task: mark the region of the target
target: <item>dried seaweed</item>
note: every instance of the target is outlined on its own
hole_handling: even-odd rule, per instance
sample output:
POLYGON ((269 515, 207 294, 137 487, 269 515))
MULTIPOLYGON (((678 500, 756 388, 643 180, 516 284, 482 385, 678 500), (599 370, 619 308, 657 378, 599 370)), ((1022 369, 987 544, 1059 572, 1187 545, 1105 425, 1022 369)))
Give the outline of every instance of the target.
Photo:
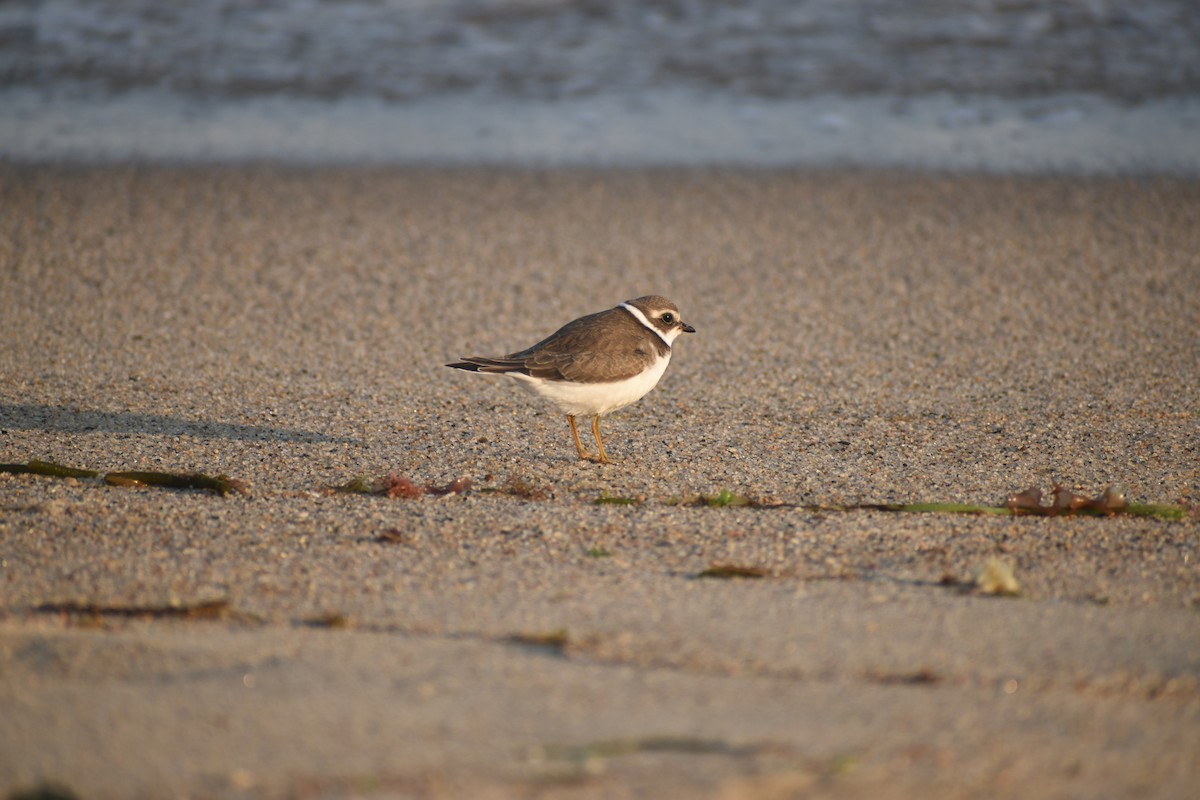
POLYGON ((526 500, 541 501, 553 498, 553 490, 551 486, 539 488, 530 481, 512 473, 501 487, 489 487, 478 490, 484 493, 503 494, 526 500))
POLYGON ((641 497, 615 496, 610 494, 606 491, 602 491, 600 495, 592 501, 594 505, 637 505, 643 502, 645 498, 641 497))
POLYGON ((1039 488, 1033 487, 1010 495, 1002 506, 949 503, 868 504, 841 507, 841 510, 870 510, 915 513, 943 513, 983 515, 1044 516, 1112 516, 1123 515, 1178 520, 1186 519, 1193 511, 1188 505, 1142 504, 1129 502, 1123 493, 1111 487, 1106 488, 1101 494, 1093 498, 1077 494, 1056 483, 1052 488, 1053 500, 1047 505, 1042 504, 1043 493, 1039 488))
POLYGON ((370 481, 364 477, 357 476, 344 483, 333 487, 329 490, 336 493, 359 494, 374 494, 379 493, 379 485, 370 481))
POLYGON ((105 473, 104 480, 110 485, 132 487, 146 487, 150 486, 180 490, 197 490, 206 491, 223 496, 233 493, 246 494, 248 490, 244 483, 224 475, 211 476, 200 473, 175 473, 155 471, 122 471, 105 473))
POLYGON ((764 568, 753 566, 738 565, 729 563, 715 563, 698 573, 695 577, 700 578, 732 579, 739 578, 756 579, 766 577, 770 574, 768 570, 764 568))
POLYGON ((776 748, 761 744, 736 744, 722 740, 685 736, 667 736, 622 737, 578 745, 543 745, 537 755, 545 759, 573 761, 587 761, 599 758, 610 758, 643 753, 674 753, 698 755, 751 756, 776 748))
POLYGON ((100 477, 101 473, 96 471, 71 467, 55 463, 34 459, 25 464, 0 464, 0 471, 15 474, 31 474, 62 478, 92 479, 100 477))
POLYGON ((525 632, 513 634, 506 637, 507 642, 519 645, 549 649, 559 653, 563 652, 569 643, 568 631, 564 628, 541 632, 525 632))
POLYGON ((330 491, 337 493, 377 495, 392 498, 414 499, 427 495, 440 496, 465 493, 471 489, 472 483, 468 477, 461 477, 441 486, 431 483, 420 485, 405 476, 400 476, 393 473, 385 477, 373 480, 358 476, 340 485, 331 487, 330 491))
POLYGON ((1053 499, 1049 505, 1042 505, 1042 493, 1038 488, 1032 488, 1010 496, 1005 503, 1005 508, 1015 515, 1060 516, 1106 516, 1125 515, 1179 520, 1187 518, 1191 510, 1187 505, 1145 504, 1129 502, 1124 493, 1112 486, 1106 487, 1102 493, 1093 498, 1077 494, 1056 483, 1052 487, 1053 499))
MULTIPOLYGON (((1200 519, 1200 506, 1185 504, 1151 504, 1130 502, 1123 492, 1111 486, 1095 497, 1080 495, 1055 482, 1052 488, 1052 500, 1044 505, 1042 489, 1034 487, 1009 495, 1002 506, 936 502, 861 504, 838 506, 803 505, 761 500, 729 490, 664 499, 666 505, 717 508, 802 508, 814 512, 869 510, 902 513, 941 513, 979 515, 1044 516, 1114 516, 1123 515, 1171 520, 1200 519)), ((35 459, 25 463, 0 463, 0 473, 29 474, 60 478, 91 479, 101 478, 110 485, 128 487, 150 487, 206 491, 223 496, 248 493, 246 484, 229 476, 155 471, 117 471, 104 473, 35 459)), ((429 483, 419 484, 405 476, 391 475, 374 480, 359 476, 327 490, 336 493, 366 494, 397 498, 414 499, 427 495, 440 496, 465 493, 473 489, 470 478, 460 477, 444 485, 429 483)), ((527 500, 543 501, 554 498, 553 486, 536 486, 532 481, 513 474, 502 486, 478 489, 484 493, 504 494, 527 500)), ((620 496, 603 491, 591 502, 595 505, 636 505, 646 502, 643 496, 620 496)))
POLYGON ((380 494, 389 498, 414 499, 420 497, 426 493, 424 489, 412 482, 408 477, 390 475, 382 481, 380 494))
POLYGON ((39 460, 32 460, 25 464, 0 464, 0 472, 19 474, 32 474, 50 477, 84 479, 102 478, 108 485, 134 488, 151 486, 174 489, 207 491, 224 496, 232 493, 246 494, 248 490, 244 483, 224 475, 212 476, 201 473, 178 473, 155 471, 118 471, 103 473, 99 471, 76 468, 39 460))
POLYGON ((1042 490, 1036 487, 1032 487, 1012 495, 1007 500, 1005 505, 1013 514, 1027 513, 1040 513, 1043 507, 1041 503, 1042 497, 1042 490))
POLYGON ((943 682, 943 676, 931 668, 924 667, 910 672, 873 672, 868 676, 872 681, 885 685, 908 685, 912 686, 937 684, 943 682))
POLYGON ((461 476, 443 486, 437 486, 433 484, 427 484, 425 488, 427 493, 437 496, 466 493, 471 489, 473 484, 470 478, 461 476))
POLYGON ((178 618, 197 620, 227 619, 235 615, 230 602, 224 598, 187 603, 172 602, 162 605, 132 605, 106 604, 74 601, 54 602, 45 602, 35 606, 34 610, 41 613, 52 613, 96 617, 114 617, 143 619, 178 618))
POLYGON ((986 515, 1006 515, 1012 513, 1007 509, 995 507, 970 504, 950 503, 932 503, 880 504, 866 504, 848 507, 847 510, 872 510, 909 513, 940 513, 986 515))

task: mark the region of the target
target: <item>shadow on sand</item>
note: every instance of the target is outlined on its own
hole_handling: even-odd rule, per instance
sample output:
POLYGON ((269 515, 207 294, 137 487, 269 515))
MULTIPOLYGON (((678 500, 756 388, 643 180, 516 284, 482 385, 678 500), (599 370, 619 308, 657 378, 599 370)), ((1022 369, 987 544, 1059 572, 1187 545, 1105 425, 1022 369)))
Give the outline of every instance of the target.
POLYGON ((241 424, 189 420, 158 414, 77 410, 60 406, 33 404, 0 404, 0 429, 40 430, 79 433, 101 432, 110 433, 129 433, 168 436, 188 436, 205 439, 223 439, 243 441, 264 441, 310 443, 361 443, 357 439, 293 429, 241 424))

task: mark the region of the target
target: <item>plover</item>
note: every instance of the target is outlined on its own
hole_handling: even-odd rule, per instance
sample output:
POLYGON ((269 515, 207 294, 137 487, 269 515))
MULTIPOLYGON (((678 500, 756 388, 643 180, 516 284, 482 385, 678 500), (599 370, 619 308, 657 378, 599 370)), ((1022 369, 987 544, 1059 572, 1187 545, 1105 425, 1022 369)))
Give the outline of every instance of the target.
POLYGON ((620 303, 616 307, 576 319, 531 347, 502 357, 471 356, 445 366, 479 373, 508 375, 518 380, 523 387, 553 402, 568 418, 579 458, 609 463, 601 438, 600 418, 637 401, 657 385, 671 358, 673 342, 680 333, 695 333, 695 328, 683 321, 676 305, 662 296, 650 295, 620 303), (575 417, 590 417, 599 454, 593 456, 585 451, 577 430, 575 417))

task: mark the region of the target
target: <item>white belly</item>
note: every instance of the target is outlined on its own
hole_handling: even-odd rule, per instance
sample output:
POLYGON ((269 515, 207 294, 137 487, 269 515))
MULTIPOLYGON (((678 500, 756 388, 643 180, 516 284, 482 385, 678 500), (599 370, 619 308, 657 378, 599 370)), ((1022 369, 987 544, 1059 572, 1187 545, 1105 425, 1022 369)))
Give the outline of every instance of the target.
POLYGON ((518 373, 507 373, 519 381, 523 387, 553 402, 565 414, 585 417, 602 416, 636 402, 657 385, 670 361, 670 353, 662 357, 649 369, 631 378, 621 381, 602 383, 574 383, 563 381, 549 381, 528 376, 518 373))

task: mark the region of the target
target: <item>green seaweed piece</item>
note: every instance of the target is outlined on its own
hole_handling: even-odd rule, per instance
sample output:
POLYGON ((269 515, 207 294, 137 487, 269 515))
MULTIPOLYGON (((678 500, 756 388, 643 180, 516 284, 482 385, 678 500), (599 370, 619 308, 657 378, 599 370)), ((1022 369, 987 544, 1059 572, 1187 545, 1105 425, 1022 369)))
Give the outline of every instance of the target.
MULTIPOLYGON (((749 497, 737 494, 728 490, 723 490, 715 494, 698 494, 670 497, 663 501, 667 506, 739 507, 746 507, 757 508, 762 507, 762 503, 749 497)), ((784 504, 772 504, 776 507, 783 507, 784 504)))
POLYGON ((100 477, 100 472, 92 470, 77 468, 39 460, 31 460, 28 466, 35 474, 66 478, 79 478, 92 479, 100 477))
POLYGON ((639 497, 617 496, 609 495, 607 491, 602 491, 600 495, 592 501, 594 505, 638 505, 644 500, 639 497))
POLYGON ((376 494, 381 493, 382 489, 381 485, 377 482, 373 482, 362 476, 356 476, 345 483, 337 486, 332 487, 332 491, 336 493, 365 494, 376 494))
POLYGON ((106 473, 104 477, 107 484, 119 486, 152 486, 182 490, 200 490, 212 492, 222 496, 232 493, 246 494, 247 490, 243 483, 223 475, 211 476, 200 473, 185 474, 154 471, 121 471, 106 473))
POLYGON ((1125 512, 1130 516, 1145 517, 1153 517, 1171 520, 1182 520, 1187 518, 1189 514, 1188 506, 1163 504, 1143 504, 1130 502, 1125 512))
POLYGON ((723 490, 715 495, 700 495, 700 500, 705 506, 712 507, 754 507, 758 505, 757 501, 743 495, 739 495, 727 490, 723 490))

